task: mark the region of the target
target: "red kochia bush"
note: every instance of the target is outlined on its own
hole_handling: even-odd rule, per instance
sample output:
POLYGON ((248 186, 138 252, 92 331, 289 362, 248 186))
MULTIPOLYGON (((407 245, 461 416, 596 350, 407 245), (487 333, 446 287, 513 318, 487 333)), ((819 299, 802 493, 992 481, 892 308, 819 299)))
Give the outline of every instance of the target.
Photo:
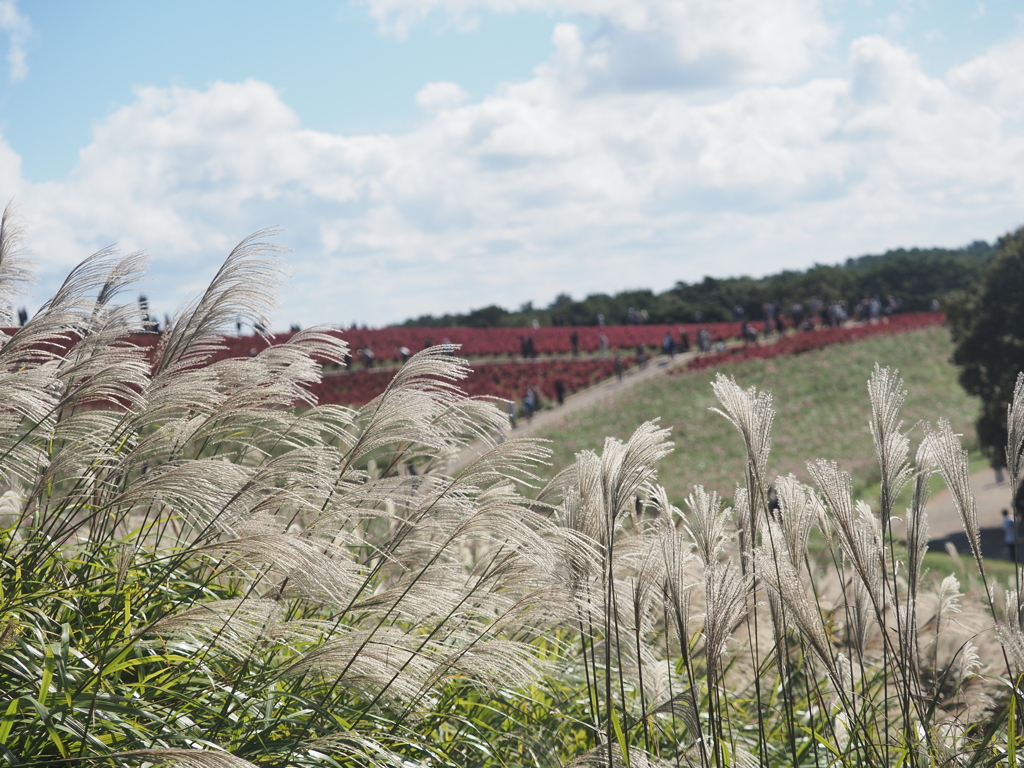
MULTIPOLYGON (((895 315, 879 323, 867 323, 849 327, 821 328, 814 331, 800 332, 783 338, 772 344, 746 346, 698 357, 689 363, 685 370, 699 370, 741 360, 769 358, 812 351, 835 343, 846 343, 880 335, 900 333, 944 322, 945 317, 942 313, 921 312, 895 315)), ((684 372, 676 369, 672 374, 684 372)))

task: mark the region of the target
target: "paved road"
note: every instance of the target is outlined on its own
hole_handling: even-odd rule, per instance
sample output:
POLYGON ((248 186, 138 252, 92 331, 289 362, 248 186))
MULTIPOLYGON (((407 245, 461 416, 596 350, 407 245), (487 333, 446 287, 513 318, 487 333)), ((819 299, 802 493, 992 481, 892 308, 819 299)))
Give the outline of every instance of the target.
MULTIPOLYGON (((1010 485, 1006 479, 1001 483, 996 483, 994 473, 990 468, 971 475, 970 481, 976 500, 979 522, 982 551, 985 557, 1001 558, 1006 556, 1001 526, 1002 522, 1001 510, 1011 508, 1010 485)), ((930 549, 943 549, 947 541, 952 541, 961 554, 969 555, 970 547, 960 519, 955 509, 949 490, 944 487, 930 500, 927 509, 931 540, 930 549)))

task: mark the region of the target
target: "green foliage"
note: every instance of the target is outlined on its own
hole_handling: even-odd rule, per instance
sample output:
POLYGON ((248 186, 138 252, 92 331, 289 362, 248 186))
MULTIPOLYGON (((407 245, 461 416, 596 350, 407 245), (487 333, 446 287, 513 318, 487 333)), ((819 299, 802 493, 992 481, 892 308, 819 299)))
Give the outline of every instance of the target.
POLYGON ((952 360, 961 367, 960 381, 967 392, 981 399, 982 412, 976 423, 977 435, 982 449, 994 465, 1006 466, 1005 447, 1007 443, 1007 408, 1012 398, 1017 377, 1024 368, 1024 227, 1001 238, 997 243, 998 255, 988 267, 980 284, 950 304, 947 312, 956 345, 952 360))
POLYGON ((816 265, 804 271, 788 270, 761 278, 740 277, 723 279, 708 277, 695 284, 677 283, 673 288, 659 294, 649 290, 629 290, 613 295, 595 294, 577 302, 563 292, 546 308, 534 308, 531 303, 513 312, 494 305, 462 314, 429 315, 406 321, 408 326, 522 327, 536 320, 542 325, 594 325, 599 314, 610 324, 630 323, 629 310, 646 311, 651 323, 693 322, 698 311, 707 322, 732 320, 732 307, 743 306, 746 318, 761 319, 763 304, 775 303, 788 313, 795 302, 807 305, 813 298, 825 302, 845 300, 851 308, 864 297, 893 295, 902 299, 907 310, 928 310, 933 299, 945 300, 950 293, 965 290, 980 280, 986 265, 993 257, 996 249, 982 240, 960 249, 898 249, 881 254, 851 258, 841 265, 816 265))

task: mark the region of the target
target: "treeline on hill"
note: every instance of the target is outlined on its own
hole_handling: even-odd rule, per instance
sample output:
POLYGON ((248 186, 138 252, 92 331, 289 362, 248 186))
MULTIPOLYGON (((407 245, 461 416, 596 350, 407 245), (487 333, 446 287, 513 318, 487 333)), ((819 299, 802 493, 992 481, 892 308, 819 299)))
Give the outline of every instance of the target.
POLYGON ((542 325, 595 325, 600 314, 607 324, 627 324, 635 321, 629 311, 645 312, 650 323, 707 322, 732 320, 732 307, 741 306, 747 319, 763 319, 762 306, 767 303, 775 304, 788 314, 793 303, 807 304, 814 298, 826 303, 844 299, 851 307, 866 296, 898 296, 906 311, 927 310, 932 300, 978 283, 997 249, 983 240, 958 249, 901 249, 849 259, 841 265, 817 265, 805 271, 788 270, 758 279, 747 277, 720 279, 706 276, 702 282, 691 284, 679 282, 673 288, 659 294, 649 290, 629 290, 614 295, 594 294, 578 302, 565 292, 544 308, 534 307, 529 301, 514 312, 494 305, 461 314, 427 315, 405 321, 406 326, 520 327, 537 321, 542 325))

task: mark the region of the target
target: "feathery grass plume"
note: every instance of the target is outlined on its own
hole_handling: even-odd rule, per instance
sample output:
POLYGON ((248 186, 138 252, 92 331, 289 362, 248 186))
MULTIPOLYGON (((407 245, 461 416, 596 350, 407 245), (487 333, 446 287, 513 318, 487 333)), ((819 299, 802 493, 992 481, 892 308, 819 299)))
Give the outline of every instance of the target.
POLYGON ((1005 592, 1004 615, 996 620, 996 634, 1002 646, 1007 653, 1014 666, 1014 674, 1019 675, 1024 672, 1024 613, 1019 607, 1022 603, 1024 580, 1012 575, 1013 582, 1010 589, 1005 592))
POLYGON ((246 238, 233 249, 202 295, 194 299, 173 316, 162 337, 158 357, 154 365, 154 379, 160 379, 172 371, 177 372, 201 364, 222 347, 221 336, 227 328, 240 320, 258 330, 269 326, 269 313, 277 306, 276 289, 283 271, 277 255, 283 251, 281 247, 263 240, 277 233, 275 229, 264 229, 246 238))
POLYGON ((934 462, 938 467, 950 491, 955 507, 960 518, 980 571, 984 574, 984 569, 980 544, 980 533, 975 498, 970 485, 967 452, 961 448, 958 436, 954 434, 948 421, 939 418, 937 430, 928 430, 924 441, 934 462))
POLYGON ((727 536, 726 530, 729 520, 731 508, 722 509, 722 501, 715 492, 708 494, 703 487, 698 485, 685 500, 690 512, 685 517, 684 527, 694 544, 696 553, 704 566, 708 567, 719 558, 724 548, 727 536))
POLYGON ((164 748, 162 749, 144 749, 118 753, 106 756, 106 759, 115 758, 143 762, 155 766, 169 766, 169 768, 258 768, 255 764, 231 754, 207 749, 178 749, 164 748))
POLYGON ((807 464, 808 472, 825 497, 830 519, 834 527, 842 550, 850 560, 857 575, 868 590, 877 616, 886 609, 881 591, 881 576, 878 566, 881 555, 881 548, 874 519, 869 508, 855 507, 852 498, 852 481, 849 473, 840 470, 834 461, 819 460, 807 464))
POLYGON ((909 595, 916 595, 924 557, 928 550, 929 530, 926 509, 930 497, 929 481, 936 469, 926 444, 922 443, 916 454, 913 478, 913 492, 910 506, 907 510, 906 535, 909 595))
POLYGON ((1012 399, 1008 407, 1007 420, 1007 427, 1008 435, 1006 457, 1007 467, 1010 479, 1012 499, 1014 498, 1020 481, 1019 474, 1021 470, 1022 453, 1024 453, 1024 372, 1020 372, 1017 378, 1012 399))
POLYGON ((818 521, 818 510, 820 503, 809 488, 798 481, 794 475, 776 477, 775 486, 779 506, 778 522, 792 563, 799 571, 806 555, 811 529, 818 521))
POLYGON ((907 460, 909 449, 909 439, 900 431, 903 422, 899 418, 906 396, 898 371, 882 368, 876 363, 867 385, 872 409, 872 417, 869 423, 880 471, 880 502, 882 530, 887 532, 893 503, 912 476, 912 471, 907 460))
POLYGON ((830 676, 836 679, 837 673, 835 657, 820 612, 808 599, 805 584, 800 577, 798 565, 792 561, 786 537, 778 521, 769 521, 764 524, 775 529, 770 533, 766 532, 754 553, 758 571, 770 591, 778 597, 802 634, 808 641, 811 648, 830 676))
POLYGON ((243 657, 250 653, 254 645, 266 637, 279 618, 282 606, 274 600, 240 599, 203 602, 192 608, 169 615, 154 622, 145 631, 146 635, 159 637, 163 643, 170 639, 192 649, 207 648, 222 651, 237 657, 243 657))
POLYGON ((116 570, 115 591, 120 592, 125 582, 128 573, 135 561, 137 551, 136 546, 126 543, 119 546, 116 562, 116 570))
MULTIPOLYGON (((11 323, 15 317, 13 299, 19 293, 22 285, 32 281, 33 274, 23 248, 24 236, 23 223, 17 215, 14 202, 9 201, 0 218, 0 325, 11 323)), ((0 334, 1 341, 4 334, 0 334)))
POLYGON ((728 642, 738 624, 747 613, 746 599, 751 580, 742 574, 734 557, 727 560, 712 562, 705 569, 705 626, 704 630, 705 652, 711 680, 716 680, 721 668, 721 661, 728 642))
POLYGON ((771 448, 771 429, 774 418, 771 393, 763 390, 759 393, 754 386, 744 391, 733 378, 718 374, 712 386, 714 393, 725 410, 710 409, 728 419, 741 434, 747 451, 748 486, 754 530, 758 527, 758 511, 767 507, 767 463, 771 448))
POLYGON ((668 439, 672 430, 660 428, 655 420, 646 422, 638 427, 625 444, 610 438, 606 440, 601 460, 601 476, 606 512, 610 525, 623 510, 634 509, 635 499, 640 490, 657 476, 656 462, 670 453, 674 447, 668 439))

